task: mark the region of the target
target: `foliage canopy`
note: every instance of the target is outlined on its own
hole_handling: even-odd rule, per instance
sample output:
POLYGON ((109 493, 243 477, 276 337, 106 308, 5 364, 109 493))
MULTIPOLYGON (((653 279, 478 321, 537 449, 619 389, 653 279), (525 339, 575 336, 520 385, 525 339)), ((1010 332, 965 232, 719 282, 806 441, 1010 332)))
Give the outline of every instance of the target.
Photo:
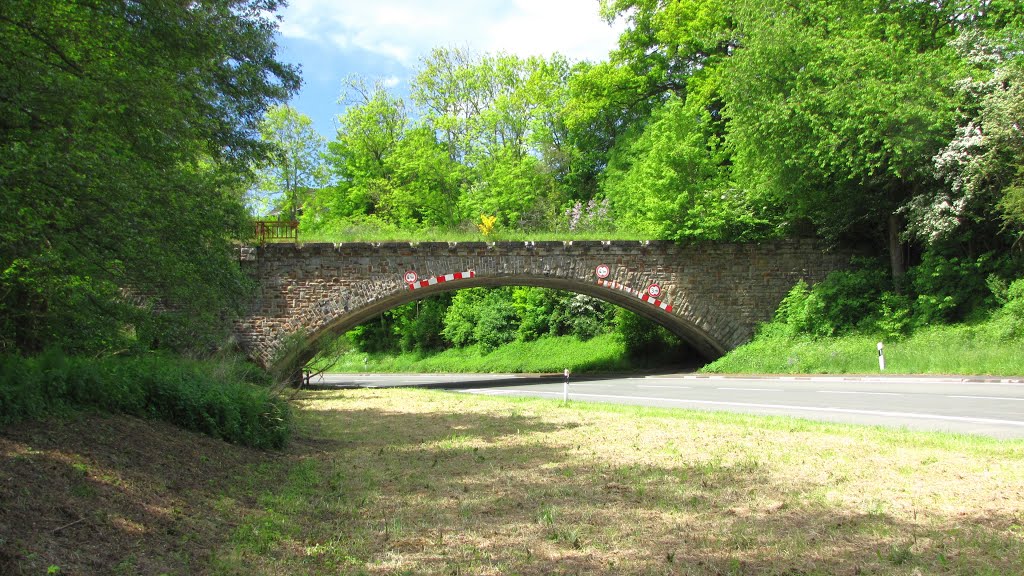
POLYGON ((267 15, 281 4, 275 0, 206 0, 188 3, 169 0, 12 0, 0 4, 0 201, 0 351, 34 352, 53 344, 79 351, 116 350, 131 343, 197 352, 217 343, 245 286, 228 242, 246 235, 247 219, 241 198, 249 180, 249 166, 265 157, 270 148, 258 138, 258 126, 270 105, 285 100, 300 85, 296 69, 275 60, 274 23, 267 15))

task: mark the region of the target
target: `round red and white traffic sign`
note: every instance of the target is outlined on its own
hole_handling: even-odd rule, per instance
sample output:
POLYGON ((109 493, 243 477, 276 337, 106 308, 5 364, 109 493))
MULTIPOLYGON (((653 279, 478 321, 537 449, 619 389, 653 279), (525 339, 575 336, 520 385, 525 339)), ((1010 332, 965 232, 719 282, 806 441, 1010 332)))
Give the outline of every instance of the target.
POLYGON ((596 267, 595 272, 598 278, 602 279, 607 278, 610 274, 610 269, 608 265, 604 264, 600 264, 596 267))
POLYGON ((658 297, 661 293, 661 289, 659 285, 653 282, 648 288, 647 292, 650 296, 654 297, 658 297))
POLYGON ((413 271, 407 271, 404 276, 404 280, 408 285, 417 281, 418 277, 417 273, 413 271))

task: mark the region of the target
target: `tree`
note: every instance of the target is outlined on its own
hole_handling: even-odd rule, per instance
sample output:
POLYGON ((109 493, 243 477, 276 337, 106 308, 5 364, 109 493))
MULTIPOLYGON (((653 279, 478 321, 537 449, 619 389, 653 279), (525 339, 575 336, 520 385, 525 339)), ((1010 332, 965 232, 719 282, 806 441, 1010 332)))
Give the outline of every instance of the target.
POLYGON ((287 212, 292 220, 296 220, 299 212, 310 197, 327 183, 328 177, 324 159, 327 140, 314 129, 310 117, 283 103, 268 110, 260 126, 261 137, 264 141, 273 145, 275 149, 273 159, 261 167, 259 174, 259 188, 262 193, 259 200, 264 205, 258 208, 265 209, 272 205, 283 212, 287 212))
POLYGON ((498 216, 504 223, 516 226, 539 223, 556 213, 561 190, 557 180, 557 164, 563 156, 559 148, 564 140, 559 103, 564 101, 569 64, 561 57, 523 59, 507 54, 479 55, 460 49, 438 48, 423 60, 413 83, 412 98, 424 110, 423 125, 436 133, 447 149, 451 160, 465 167, 464 180, 461 184, 460 212, 474 216, 484 213, 498 216))
POLYGON ((339 127, 335 140, 328 144, 328 157, 331 169, 338 183, 333 216, 350 216, 356 214, 382 214, 387 218, 387 205, 396 185, 389 162, 408 127, 408 117, 403 100, 394 97, 379 83, 371 87, 361 78, 349 78, 348 83, 350 93, 355 94, 355 100, 342 99, 353 103, 337 118, 339 127))
POLYGON ((761 217, 754 217, 742 191, 730 185, 730 149, 721 145, 724 135, 720 89, 723 62, 730 57, 738 43, 732 11, 728 4, 719 0, 685 0, 674 2, 651 0, 602 0, 601 7, 606 19, 625 18, 629 25, 609 61, 583 70, 573 78, 573 95, 567 117, 576 148, 591 150, 587 163, 594 167, 601 193, 611 200, 617 223, 641 235, 677 239, 740 238, 758 236, 761 217))
POLYGON ((729 172, 723 161, 723 152, 714 145, 714 129, 705 111, 686 105, 680 98, 672 97, 657 109, 639 137, 625 145, 617 146, 605 171, 602 188, 619 220, 619 228, 633 231, 642 236, 678 240, 746 240, 770 236, 774 229, 770 220, 755 214, 742 195, 728 182, 729 172))
POLYGON ((662 102, 670 95, 685 99, 694 90, 693 83, 700 83, 703 71, 713 70, 722 59, 728 57, 737 45, 737 37, 730 3, 719 0, 679 0, 672 2, 657 0, 601 0, 601 12, 609 22, 618 17, 626 17, 630 25, 619 39, 619 47, 611 56, 611 63, 627 68, 633 77, 631 95, 637 101, 662 102))
POLYGON ((805 0, 797 2, 750 2, 739 13, 744 42, 729 61, 725 93, 728 143, 733 148, 736 180, 766 202, 788 207, 791 221, 809 220, 821 235, 834 239, 867 232, 885 238, 894 279, 905 271, 900 206, 936 184, 929 161, 952 133, 956 103, 951 87, 956 75, 956 59, 944 42, 950 32, 940 25, 948 20, 936 8, 933 23, 921 29, 923 14, 901 5, 883 6, 888 10, 876 11, 871 2, 843 4, 805 0))
POLYGON ((420 224, 453 226, 459 221, 458 202, 461 190, 463 169, 448 156, 445 146, 431 129, 411 122, 404 100, 393 95, 380 83, 370 86, 363 79, 351 78, 349 82, 352 104, 338 119, 339 125, 336 139, 328 144, 329 165, 336 179, 335 187, 318 195, 314 217, 317 223, 368 217, 380 223, 412 227, 420 224))
POLYGON ((1024 63, 1020 56, 1020 46, 1014 46, 1014 33, 1007 31, 1000 34, 1001 38, 989 36, 979 31, 967 31, 953 44, 971 69, 971 77, 958 85, 964 103, 956 135, 934 158, 935 170, 947 186, 913 199, 907 206, 910 228, 917 238, 927 242, 944 240, 972 224, 1002 220, 1020 238, 1020 230, 1024 228, 1024 136, 1021 131, 1024 120, 1024 63))
POLYGON ((242 198, 251 165, 265 157, 270 148, 257 137, 259 123, 270 104, 285 100, 300 84, 295 69, 275 60, 273 12, 280 3, 274 0, 210 0, 191 2, 164 0, 11 0, 0 3, 0 144, 0 350, 29 353, 54 345, 71 350, 109 350, 137 344, 201 352, 220 342, 244 293, 245 282, 229 243, 249 233, 242 198), (159 307, 161 314, 151 315, 146 307, 159 307))

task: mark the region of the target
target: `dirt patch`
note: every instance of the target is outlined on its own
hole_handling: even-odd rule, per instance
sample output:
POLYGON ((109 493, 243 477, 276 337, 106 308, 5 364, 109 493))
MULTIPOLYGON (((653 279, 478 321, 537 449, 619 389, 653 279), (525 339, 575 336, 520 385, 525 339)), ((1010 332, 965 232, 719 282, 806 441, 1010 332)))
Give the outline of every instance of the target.
POLYGON ((250 466, 275 455, 231 445, 158 422, 119 416, 80 414, 72 418, 20 424, 0 431, 0 574, 201 574, 212 554, 230 534, 230 525, 236 522, 241 509, 237 504, 227 507, 217 504, 250 466))

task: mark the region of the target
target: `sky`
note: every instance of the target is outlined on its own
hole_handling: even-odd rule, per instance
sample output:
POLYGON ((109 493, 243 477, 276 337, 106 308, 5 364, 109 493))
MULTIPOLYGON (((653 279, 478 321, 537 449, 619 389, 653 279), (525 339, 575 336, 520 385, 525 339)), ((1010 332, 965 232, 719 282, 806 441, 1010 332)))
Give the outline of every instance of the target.
POLYGON ((574 61, 602 61, 615 47, 624 24, 617 22, 611 26, 600 18, 598 0, 289 0, 289 6, 279 13, 278 55, 281 60, 302 66, 303 87, 289 104, 311 117, 317 130, 331 140, 337 131, 334 118, 345 109, 339 102, 344 78, 354 75, 373 81, 380 80, 404 97, 419 61, 435 47, 459 47, 483 53, 502 52, 522 56, 548 56, 557 52, 574 61))

